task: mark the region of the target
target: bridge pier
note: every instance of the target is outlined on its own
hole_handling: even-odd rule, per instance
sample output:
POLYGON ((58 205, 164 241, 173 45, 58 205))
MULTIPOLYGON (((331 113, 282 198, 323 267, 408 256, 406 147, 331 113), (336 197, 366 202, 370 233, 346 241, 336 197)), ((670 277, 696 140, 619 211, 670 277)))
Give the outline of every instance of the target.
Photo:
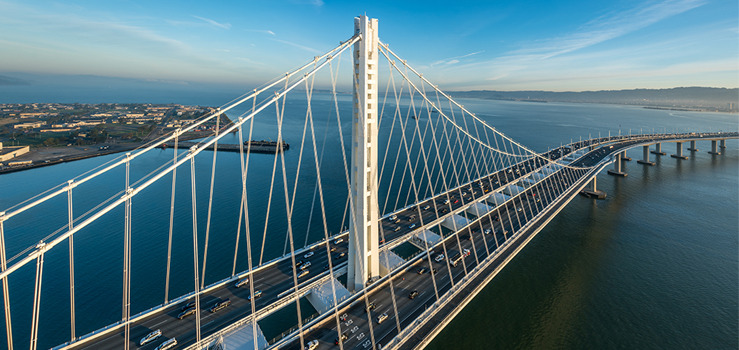
POLYGON ((655 163, 649 160, 649 146, 647 145, 648 146, 643 146, 643 159, 639 160, 637 160, 637 163, 645 165, 649 165, 651 166, 655 165, 655 163))
POLYGON ((722 150, 726 148, 726 139, 721 139, 720 142, 720 149, 722 149, 722 150))
POLYGON ((602 200, 606 198, 606 193, 603 191, 597 190, 597 176, 592 178, 592 189, 590 189, 586 188, 581 191, 580 194, 586 197, 602 200))
POLYGON ((625 151, 623 152, 621 152, 621 160, 624 161, 632 161, 632 158, 628 156, 626 156, 625 151))
POLYGON ((615 169, 610 169, 608 170, 608 174, 615 176, 619 176, 623 177, 627 176, 627 173, 623 172, 622 171, 622 155, 624 152, 622 151, 615 155, 614 168, 615 169))
POLYGON ((377 65, 379 53, 378 46, 378 21, 365 16, 355 17, 354 29, 356 34, 361 34, 361 40, 355 43, 353 53, 354 73, 352 143, 351 192, 353 217, 349 224, 348 272, 347 286, 350 291, 355 292, 362 290, 367 281, 380 276, 379 253, 378 249, 379 235, 378 221, 379 217, 378 197, 378 145, 377 82, 377 65))
POLYGON ((711 151, 707 152, 710 154, 715 155, 719 155, 722 153, 718 150, 717 145, 717 140, 712 140, 711 143, 711 151))
POLYGON ((652 154, 659 155, 666 155, 666 153, 661 151, 661 143, 656 143, 655 146, 655 150, 651 151, 652 154))
POLYGON ((700 150, 696 148, 696 141, 694 140, 692 141, 690 141, 690 147, 688 149, 689 151, 696 152, 700 150))
POLYGON ((676 142, 676 153, 671 155, 671 157, 679 159, 688 159, 688 157, 683 155, 682 152, 682 142, 676 142))

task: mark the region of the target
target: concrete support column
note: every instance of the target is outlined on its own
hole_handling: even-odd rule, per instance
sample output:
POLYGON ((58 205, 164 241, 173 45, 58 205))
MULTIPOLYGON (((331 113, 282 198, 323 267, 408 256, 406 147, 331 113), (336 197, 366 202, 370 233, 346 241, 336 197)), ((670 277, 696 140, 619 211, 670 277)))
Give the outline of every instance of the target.
POLYGON ((651 165, 649 166, 655 165, 655 163, 650 161, 649 158, 649 146, 647 145, 648 146, 643 146, 643 158, 642 160, 638 160, 637 163, 645 165, 651 165))
POLYGON ((696 141, 694 140, 692 141, 690 141, 690 148, 689 146, 688 150, 694 152, 698 151, 698 149, 696 147, 696 141))
POLYGON ((671 157, 679 159, 688 159, 688 157, 683 155, 682 152, 682 142, 676 142, 676 153, 672 155, 671 156, 671 157))
POLYGON ((592 178, 592 189, 590 189, 586 188, 581 191, 580 194, 586 197, 597 199, 601 200, 606 198, 606 193, 603 191, 597 190, 597 176, 592 178))
POLYGON ((707 152, 710 154, 715 155, 719 155, 722 153, 718 150, 717 145, 717 140, 712 140, 711 143, 711 151, 707 152))
POLYGON ((726 144, 726 139, 721 139, 720 142, 720 149, 722 149, 722 150, 726 148, 725 142, 726 144))
POLYGON ((625 152, 620 152, 615 155, 614 168, 615 169, 612 169, 608 170, 608 174, 615 176, 619 176, 624 177, 628 175, 624 172, 622 172, 622 164, 623 153, 625 152))
POLYGON ((655 150, 650 152, 656 155, 666 155, 666 153, 661 151, 661 143, 656 143, 655 146, 655 150))
POLYGON ((354 72, 352 146, 351 187, 352 208, 350 216, 347 288, 354 293, 364 288, 366 282, 380 276, 378 242, 379 244, 379 232, 378 221, 379 217, 378 196, 377 162, 379 145, 377 128, 379 119, 377 112, 378 58, 380 54, 378 48, 378 21, 361 15, 354 20, 355 33, 361 35, 361 39, 354 44, 353 53, 354 72))

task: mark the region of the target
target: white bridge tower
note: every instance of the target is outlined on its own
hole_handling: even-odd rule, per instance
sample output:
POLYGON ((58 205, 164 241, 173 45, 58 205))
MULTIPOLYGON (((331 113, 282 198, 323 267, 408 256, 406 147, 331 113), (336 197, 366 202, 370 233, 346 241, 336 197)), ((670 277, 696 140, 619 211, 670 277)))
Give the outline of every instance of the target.
POLYGON ((378 186, 378 125, 379 117, 377 111, 378 55, 378 20, 362 16, 354 18, 355 33, 360 35, 361 39, 354 44, 353 53, 353 111, 351 185, 351 204, 349 234, 348 277, 347 282, 348 289, 353 292, 361 290, 369 279, 379 276, 379 253, 378 249, 379 237, 378 225, 379 213, 377 192, 378 186))

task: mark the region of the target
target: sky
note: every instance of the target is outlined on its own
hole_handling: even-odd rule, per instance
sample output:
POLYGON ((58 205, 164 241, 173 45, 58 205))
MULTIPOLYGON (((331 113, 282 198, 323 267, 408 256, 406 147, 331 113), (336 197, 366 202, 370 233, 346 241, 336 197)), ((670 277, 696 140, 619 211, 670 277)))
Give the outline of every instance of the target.
POLYGON ((349 39, 353 31, 353 18, 362 13, 379 20, 379 39, 444 90, 538 90, 567 91, 666 88, 684 86, 739 87, 739 2, 735 0, 667 0, 447 1, 342 1, 320 0, 220 1, 94 0, 88 1, 0 0, 0 85, 22 83, 22 74, 57 76, 74 75, 136 79, 173 84, 201 83, 249 86, 268 81, 349 39))

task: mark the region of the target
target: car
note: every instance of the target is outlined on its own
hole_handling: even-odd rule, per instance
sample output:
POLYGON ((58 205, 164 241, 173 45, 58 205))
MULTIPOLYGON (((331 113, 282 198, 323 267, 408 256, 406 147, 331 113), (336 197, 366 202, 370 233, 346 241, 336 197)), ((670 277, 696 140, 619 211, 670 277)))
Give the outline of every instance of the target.
POLYGON ((331 247, 330 250, 332 252, 336 251, 338 249, 335 247, 331 247))
POLYGON ((368 312, 374 310, 376 308, 376 304, 372 302, 368 304, 367 309, 368 312))
POLYGON ((449 199, 445 199, 443 202, 443 204, 449 204, 450 202, 450 200, 449 199))
POLYGON ((387 313, 383 313, 377 317, 377 323, 380 324, 385 321, 388 317, 387 313))
POLYGON ((171 338, 161 344, 157 347, 156 346, 155 350, 163 350, 170 349, 177 345, 177 343, 176 338, 171 338))
POLYGON ((465 257, 470 255, 471 253, 472 252, 468 249, 464 249, 462 254, 465 256, 465 257))
POLYGON ((522 207, 518 207, 517 210, 518 212, 522 212, 523 208, 522 207))
POLYGON ((462 196, 466 196, 467 194, 466 190, 465 192, 464 190, 462 193, 462 196))
POLYGON ((196 304, 194 300, 190 301, 189 301, 183 304, 182 308, 181 306, 181 311, 184 311, 188 309, 194 308, 196 304))
POLYGON ((385 243, 385 239, 383 237, 379 242, 380 244, 384 244, 385 243))
POLYGON ((440 262, 444 260, 445 256, 444 254, 440 254, 436 256, 434 260, 437 262, 440 262))
POLYGON ((325 264, 324 267, 323 271, 324 270, 325 271, 329 270, 330 267, 329 264, 325 264))
POLYGON ((390 221, 394 221, 398 219, 397 215, 395 214, 393 214, 393 215, 389 217, 390 221))
POLYGON ((417 297, 419 294, 420 293, 416 290, 412 291, 409 295, 409 299, 413 299, 417 297))
POLYGON ((304 263, 303 264, 299 266, 300 270, 304 270, 308 268, 312 265, 310 261, 304 263))
POLYGON ((295 267, 300 267, 304 262, 302 260, 298 260, 295 264, 295 267))
POLYGON ((241 288, 240 287, 248 284, 249 282, 249 278, 247 277, 242 279, 241 279, 235 283, 235 287, 237 288, 241 288))
MULTIPOLYGON (((260 298, 262 295, 262 291, 258 290, 257 290, 255 291, 254 292, 254 299, 260 298)), ((247 296, 247 300, 251 300, 251 295, 249 296, 247 296)))
POLYGON ((317 348, 319 344, 319 341, 317 340, 312 340, 308 342, 305 347, 304 350, 312 350, 317 348))
POLYGON ((489 229, 485 229, 484 232, 485 235, 488 235, 492 233, 492 230, 488 228, 489 229))
POLYGON ((399 218, 396 219, 391 222, 396 223, 400 223, 401 221, 401 219, 399 218))
POLYGON ((396 226, 393 230, 395 232, 396 232, 400 231, 401 227, 400 226, 396 226))
POLYGON ((453 203, 455 204, 459 203, 459 200, 457 199, 455 199, 453 203))
POLYGON ((298 274, 297 278, 301 278, 307 276, 309 274, 309 270, 303 270, 298 274))
POLYGON ((417 272, 419 275, 423 274, 428 270, 424 267, 422 267, 418 269, 417 272))
POLYGON ((436 268, 432 268, 431 270, 431 274, 436 274, 438 272, 436 268))
POLYGON ((313 256, 314 254, 314 252, 312 251, 310 251, 308 252, 304 255, 305 260, 306 259, 307 259, 313 256))
POLYGON ((423 210, 427 210, 430 209, 430 205, 426 204, 428 205, 423 206, 423 210))
POLYGON ((338 256, 338 258, 341 258, 345 256, 346 254, 345 252, 341 252, 338 256))
POLYGON ((230 305, 231 303, 230 299, 225 299, 218 302, 212 307, 208 310, 212 313, 214 313, 230 305))
POLYGON ((343 242, 344 241, 343 238, 339 238, 335 240, 334 239, 334 244, 338 244, 337 245, 343 242))
POLYGON ((415 221, 416 220, 416 216, 414 215, 410 215, 408 219, 409 222, 415 221))
POLYGON ((153 331, 142 338, 139 343, 139 346, 142 346, 151 342, 155 340, 160 337, 162 333, 160 329, 156 329, 158 330, 153 331))
POLYGON ((187 309, 178 314, 177 318, 181 320, 188 316, 196 313, 196 309, 194 306, 193 308, 187 309))
MULTIPOLYGON (((348 338, 346 331, 345 333, 342 333, 341 338, 341 342, 342 342, 348 338)), ((339 338, 336 338, 335 341, 335 345, 339 345, 340 341, 339 338)))
POLYGON ((409 224, 409 229, 414 229, 416 226, 416 224, 414 223, 410 225, 409 224))

